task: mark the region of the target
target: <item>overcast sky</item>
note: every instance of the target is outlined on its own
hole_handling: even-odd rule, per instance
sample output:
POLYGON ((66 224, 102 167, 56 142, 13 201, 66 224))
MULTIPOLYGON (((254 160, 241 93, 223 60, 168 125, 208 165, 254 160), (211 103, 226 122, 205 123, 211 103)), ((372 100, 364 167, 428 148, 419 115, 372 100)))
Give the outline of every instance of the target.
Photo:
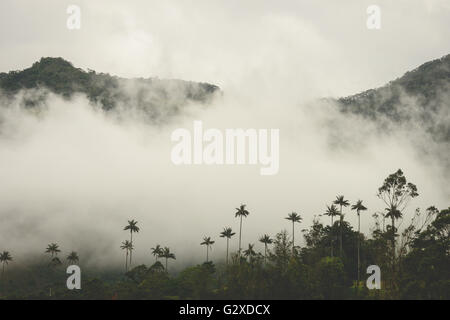
POLYGON ((450 52, 450 2, 446 0, 421 0, 373 1, 359 0, 343 1, 327 0, 307 1, 239 0, 151 1, 88 0, 84 1, 46 0, 35 1, 21 0, 1 0, 0 5, 0 71, 6 71, 25 68, 43 56, 61 56, 78 66, 125 77, 148 77, 153 76, 212 82, 226 88, 250 82, 290 89, 307 84, 307 94, 339 96, 353 93, 384 84, 426 61, 440 57, 450 52), (81 7, 81 30, 71 31, 66 28, 67 8, 70 3, 81 7), (381 30, 370 30, 366 28, 367 6, 377 4, 381 9, 381 30))

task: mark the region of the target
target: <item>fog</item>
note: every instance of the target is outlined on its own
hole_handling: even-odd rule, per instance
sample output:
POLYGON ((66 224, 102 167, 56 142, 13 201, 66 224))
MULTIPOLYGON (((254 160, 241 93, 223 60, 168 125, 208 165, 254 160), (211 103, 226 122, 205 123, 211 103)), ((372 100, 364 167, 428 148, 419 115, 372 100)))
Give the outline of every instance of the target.
MULTIPOLYGON (((10 251, 19 264, 32 254, 42 257, 48 243, 57 242, 65 255, 72 250, 79 251, 81 263, 103 266, 120 265, 125 258, 119 244, 130 236, 123 228, 129 219, 136 219, 141 230, 134 238, 133 265, 154 262, 149 250, 158 243, 171 248, 178 258, 169 264, 169 270, 204 261, 205 248, 199 245, 205 235, 216 241, 209 257, 216 261, 223 259, 226 241, 218 236, 223 227, 230 226, 237 232, 239 227, 234 208, 244 203, 251 213, 243 222, 243 247, 252 242, 260 249, 259 236, 265 233, 272 235, 291 226, 284 218, 292 211, 300 213, 304 219, 299 229, 310 226, 315 215, 322 214, 339 193, 353 202, 361 198, 369 210, 362 216, 362 231, 368 233, 373 221, 370 215, 385 208, 375 194, 386 176, 401 167, 407 178, 418 186, 420 196, 412 201, 406 212, 405 221, 417 207, 424 209, 431 205, 443 208, 449 205, 449 189, 442 162, 417 151, 417 144, 435 148, 421 127, 402 127, 381 132, 373 123, 355 116, 339 114, 335 105, 318 98, 350 94, 383 84, 424 62, 450 52, 448 30, 444 0, 411 5, 411 18, 421 22, 407 26, 402 7, 384 2, 386 19, 378 34, 368 32, 365 26, 365 6, 351 0, 344 8, 330 1, 317 7, 289 2, 274 10, 274 3, 200 2, 198 7, 185 4, 142 2, 135 7, 116 2, 80 2, 83 15, 82 29, 77 33, 52 25, 58 23, 65 27, 65 4, 51 2, 47 11, 20 1, 5 1, 1 6, 13 16, 24 16, 23 20, 0 19, 14 31, 8 34, 1 27, 2 58, 8 54, 15 59, 0 59, 2 71, 25 68, 42 56, 63 56, 77 66, 124 76, 155 76, 209 82, 222 86, 223 94, 207 105, 186 105, 181 113, 163 125, 156 126, 137 117, 132 106, 120 106, 120 115, 115 112, 106 113, 89 103, 85 96, 78 95, 69 100, 50 94, 44 104, 32 110, 22 107, 20 95, 7 105, 3 99, 0 114, 0 249, 10 251), (171 161, 171 132, 178 127, 192 130, 193 120, 202 120, 205 128, 231 128, 280 129, 280 170, 275 176, 260 176, 259 165, 227 165, 175 166, 171 161), (434 34, 418 44, 413 35, 434 34), (36 24, 41 32, 35 38, 31 30, 36 24), (404 43, 397 41, 402 34, 404 43), (385 48, 374 53, 378 46, 385 48)), ((345 219, 355 225, 357 216, 347 208, 345 219)), ((231 250, 237 250, 236 235, 231 242, 231 250)), ((326 216, 320 220, 329 223, 326 216)))

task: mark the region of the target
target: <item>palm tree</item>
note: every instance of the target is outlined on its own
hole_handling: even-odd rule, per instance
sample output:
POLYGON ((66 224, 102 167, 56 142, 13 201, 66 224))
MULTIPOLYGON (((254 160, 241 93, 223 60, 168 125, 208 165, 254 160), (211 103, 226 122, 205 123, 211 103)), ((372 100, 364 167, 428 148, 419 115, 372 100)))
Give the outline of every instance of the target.
POLYGON ((210 237, 204 237, 202 242, 201 245, 206 245, 206 253, 207 251, 206 258, 206 262, 208 262, 208 254, 210 246, 216 242, 214 241, 212 241, 210 237))
POLYGON ((158 244, 153 248, 151 248, 152 252, 152 255, 155 256, 155 263, 161 255, 163 251, 162 250, 161 246, 158 244))
POLYGON ((294 254, 294 246, 295 248, 294 241, 294 236, 295 232, 294 228, 295 222, 296 222, 300 223, 302 220, 301 216, 298 214, 294 212, 291 213, 287 215, 289 216, 284 219, 286 219, 292 221, 292 226, 293 230, 292 235, 292 254, 294 254))
POLYGON ((128 269, 128 256, 131 251, 132 253, 133 247, 133 246, 131 242, 127 240, 126 240, 124 241, 123 241, 121 246, 120 247, 121 249, 126 250, 126 261, 125 270, 127 273, 128 269))
POLYGON ((267 250, 268 246, 268 245, 273 243, 273 241, 270 237, 269 235, 265 234, 264 235, 260 237, 259 241, 264 244, 265 248, 264 253, 264 262, 266 263, 267 250))
POLYGON ((241 243, 242 225, 242 219, 243 217, 247 217, 249 214, 249 210, 248 212, 245 208, 246 206, 247 205, 243 204, 238 208, 236 208, 236 209, 235 217, 240 217, 240 223, 239 242, 239 257, 241 253, 241 243))
POLYGON ((334 216, 340 215, 335 205, 333 203, 331 206, 327 206, 327 209, 325 213, 324 214, 331 217, 331 231, 330 229, 331 235, 331 257, 333 257, 333 236, 334 238, 333 229, 333 220, 334 216))
POLYGON ((338 195, 333 203, 340 206, 340 214, 339 212, 340 218, 340 255, 342 258, 343 248, 343 220, 344 216, 342 212, 342 207, 346 207, 350 205, 349 201, 344 199, 344 196, 342 195, 338 195))
POLYGON ((168 259, 176 259, 175 254, 170 252, 170 249, 168 247, 164 247, 163 251, 161 255, 161 257, 165 258, 166 260, 165 266, 166 270, 167 272, 168 270, 168 259))
POLYGON ((7 251, 2 251, 4 252, 0 253, 0 261, 2 264, 2 278, 4 273, 5 267, 6 264, 7 266, 9 262, 13 260, 13 259, 9 252, 7 251))
POLYGON ((59 249, 59 245, 56 244, 56 243, 52 243, 48 245, 45 252, 48 253, 50 253, 52 258, 55 256, 56 258, 57 256, 57 254, 62 251, 59 249))
MULTIPOLYGON (((124 227, 124 230, 130 230, 130 240, 131 246, 133 243, 133 232, 139 233, 140 229, 137 225, 138 222, 134 220, 128 220, 128 225, 124 227)), ((132 251, 130 251, 130 260, 129 264, 131 268, 132 260, 132 251)))
POLYGON ((358 232, 357 251, 357 284, 359 288, 360 272, 360 211, 364 211, 368 209, 362 204, 362 200, 358 200, 351 208, 352 210, 356 210, 358 218, 358 232))
POLYGON ((225 238, 223 237, 227 238, 227 242, 226 259, 226 263, 228 266, 228 259, 229 253, 228 255, 229 249, 229 238, 230 240, 232 236, 236 234, 233 232, 231 227, 227 227, 220 233, 220 237, 225 238))
POLYGON ((66 259, 70 264, 74 264, 78 262, 79 260, 79 258, 77 252, 73 251, 66 257, 66 259))
POLYGON ((243 252, 245 257, 248 258, 249 258, 249 262, 251 263, 254 256, 256 256, 256 253, 253 248, 254 248, 254 244, 249 244, 248 247, 248 249, 243 252))

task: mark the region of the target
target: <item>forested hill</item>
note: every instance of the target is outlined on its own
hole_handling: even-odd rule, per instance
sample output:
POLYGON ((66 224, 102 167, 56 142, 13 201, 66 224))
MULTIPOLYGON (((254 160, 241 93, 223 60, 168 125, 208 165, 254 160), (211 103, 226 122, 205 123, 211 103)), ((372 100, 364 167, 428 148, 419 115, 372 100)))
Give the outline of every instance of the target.
POLYGON ((355 95, 338 99, 339 104, 343 112, 352 112, 369 118, 376 119, 382 117, 386 117, 397 122, 404 122, 410 120, 425 127, 437 141, 450 141, 450 124, 448 120, 448 116, 450 108, 450 55, 447 55, 442 58, 427 62, 412 71, 405 73, 402 77, 390 82, 384 86, 376 89, 371 89, 355 95))
MULTIPOLYGON (((104 109, 108 110, 115 107, 118 103, 131 104, 135 105, 153 113, 157 112, 157 108, 165 108, 176 109, 182 105, 191 101, 198 102, 206 102, 212 98, 213 94, 220 91, 219 87, 206 83, 199 83, 180 80, 166 80, 155 78, 126 79, 102 73, 97 73, 92 70, 85 71, 75 67, 69 62, 61 58, 48 58, 42 58, 30 67, 21 71, 12 71, 8 73, 0 73, 0 89, 7 95, 11 96, 23 89, 46 88, 55 93, 68 98, 72 97, 75 93, 85 93, 91 102, 100 103, 104 109)), ((28 105, 33 105, 36 101, 26 101, 28 105)))

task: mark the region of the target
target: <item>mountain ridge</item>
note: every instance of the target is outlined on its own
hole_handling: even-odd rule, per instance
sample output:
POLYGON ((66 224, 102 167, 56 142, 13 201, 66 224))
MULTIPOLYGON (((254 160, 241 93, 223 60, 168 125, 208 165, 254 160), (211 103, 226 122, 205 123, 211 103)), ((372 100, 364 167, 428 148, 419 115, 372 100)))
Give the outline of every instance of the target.
MULTIPOLYGON (((119 102, 126 104, 135 103, 148 112, 157 114, 161 106, 176 112, 181 106, 190 102, 208 103, 216 93, 220 92, 220 88, 216 85, 175 79, 143 78, 123 78, 105 73, 97 73, 91 69, 87 71, 75 67, 68 61, 62 58, 43 57, 28 68, 21 70, 0 73, 0 89, 8 96, 13 96, 23 89, 30 89, 45 88, 66 98, 70 98, 76 93, 84 93, 91 102, 100 104, 104 110, 114 109, 119 102)), ((33 106, 37 102, 28 100, 24 102, 29 106, 33 106)))

